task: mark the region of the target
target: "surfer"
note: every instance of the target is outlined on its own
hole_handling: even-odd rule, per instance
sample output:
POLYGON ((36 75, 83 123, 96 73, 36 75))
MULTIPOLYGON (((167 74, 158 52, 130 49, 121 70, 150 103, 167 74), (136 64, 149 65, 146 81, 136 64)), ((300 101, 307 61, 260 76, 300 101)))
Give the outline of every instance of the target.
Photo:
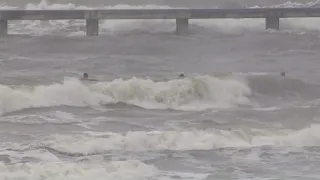
POLYGON ((85 81, 98 81, 95 79, 89 79, 88 74, 89 73, 84 73, 80 80, 85 81))

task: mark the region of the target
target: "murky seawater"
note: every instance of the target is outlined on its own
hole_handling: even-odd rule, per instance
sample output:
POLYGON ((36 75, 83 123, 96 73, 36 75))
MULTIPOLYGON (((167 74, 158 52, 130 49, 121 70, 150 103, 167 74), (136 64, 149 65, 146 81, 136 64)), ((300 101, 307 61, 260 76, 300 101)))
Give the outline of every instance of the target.
MULTIPOLYGON (((320 162, 319 105, 320 92, 319 59, 320 55, 319 18, 281 19, 281 32, 265 30, 264 19, 235 20, 231 19, 205 20, 190 20, 189 34, 179 36, 175 35, 175 20, 109 20, 100 22, 100 35, 96 37, 85 37, 84 20, 44 21, 11 21, 9 30, 10 36, 0 38, 0 179, 16 180, 20 179, 71 180, 141 180, 145 179, 160 180, 234 180, 238 179, 307 180, 319 179, 320 162), (79 80, 84 71, 99 82, 84 82, 79 80), (286 76, 281 76, 279 72, 286 72, 286 76), (185 78, 177 77, 184 72, 185 78)), ((185 7, 251 7, 256 6, 301 7, 318 6, 317 2, 303 1, 292 2, 280 1, 191 1, 98 1, 53 1, 47 2, 10 0, 2 2, 2 9, 14 8, 37 9, 75 9, 100 7, 109 8, 162 8, 185 7)))

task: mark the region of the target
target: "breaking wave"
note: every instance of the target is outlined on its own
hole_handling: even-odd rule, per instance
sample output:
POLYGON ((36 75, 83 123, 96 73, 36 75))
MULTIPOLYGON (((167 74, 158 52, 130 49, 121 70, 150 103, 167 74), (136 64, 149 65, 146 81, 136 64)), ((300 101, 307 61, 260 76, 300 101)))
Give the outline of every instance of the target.
POLYGON ((108 180, 119 179, 123 180, 132 179, 146 179, 150 178, 159 174, 159 170, 154 166, 145 164, 139 161, 130 160, 128 161, 113 161, 109 163, 76 163, 54 162, 56 161, 51 162, 14 164, 10 164, 0 163, 0 167, 1 173, 0 177, 6 179, 71 179, 83 180, 92 179, 101 179, 108 180))
POLYGON ((11 112, 28 108, 62 106, 85 107, 96 107, 109 104, 122 103, 138 106, 148 109, 166 109, 189 110, 202 110, 210 108, 230 108, 242 105, 249 105, 250 101, 247 96, 251 93, 250 89, 243 79, 230 77, 220 78, 208 76, 197 76, 192 78, 178 79, 167 81, 162 81, 156 82, 149 79, 144 79, 132 78, 127 80, 121 79, 116 79, 110 82, 101 82, 93 84, 89 84, 83 83, 77 79, 67 79, 60 83, 48 85, 32 86, 20 86, 12 87, 4 85, 0 85, 0 113, 11 112))
POLYGON ((117 79, 108 82, 86 83, 74 78, 67 78, 61 83, 56 83, 49 85, 27 86, 14 86, 0 85, 0 114, 31 108, 67 106, 76 107, 88 107, 98 109, 109 107, 117 107, 117 104, 132 105, 147 109, 171 109, 189 111, 202 111, 208 109, 227 109, 239 107, 253 107, 258 108, 276 104, 268 104, 267 101, 275 103, 279 100, 282 102, 291 102, 297 100, 302 103, 306 103, 316 101, 320 98, 320 85, 313 84, 297 79, 292 79, 288 77, 284 77, 265 75, 241 76, 232 75, 224 76, 214 76, 204 75, 180 79, 174 79, 167 81, 154 81, 150 79, 133 78, 129 79, 117 79))
POLYGON ((115 150, 119 151, 143 151, 174 150, 178 151, 193 150, 211 150, 219 148, 243 148, 265 146, 279 147, 284 146, 294 147, 317 146, 319 145, 320 137, 318 131, 320 127, 318 124, 314 124, 299 130, 289 130, 282 129, 277 130, 249 129, 242 128, 229 130, 220 130, 216 129, 206 130, 163 131, 152 131, 148 132, 140 131, 135 131, 123 133, 108 133, 84 132, 80 134, 67 135, 51 135, 37 140, 28 144, 7 144, 6 148, 14 149, 21 151, 42 148, 53 150, 58 153, 81 156, 97 154, 101 154, 107 151, 111 151, 115 150))

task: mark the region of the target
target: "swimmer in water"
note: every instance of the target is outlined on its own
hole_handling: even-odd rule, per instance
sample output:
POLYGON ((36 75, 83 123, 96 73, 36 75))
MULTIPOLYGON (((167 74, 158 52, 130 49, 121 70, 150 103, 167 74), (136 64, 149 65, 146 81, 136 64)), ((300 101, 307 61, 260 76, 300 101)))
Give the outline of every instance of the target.
POLYGON ((281 76, 285 76, 286 75, 285 72, 281 72, 281 76))
POLYGON ((185 76, 182 72, 179 76, 179 78, 184 78, 185 76))
POLYGON ((89 79, 88 74, 89 73, 84 73, 81 79, 81 80, 86 81, 98 81, 95 79, 89 79))

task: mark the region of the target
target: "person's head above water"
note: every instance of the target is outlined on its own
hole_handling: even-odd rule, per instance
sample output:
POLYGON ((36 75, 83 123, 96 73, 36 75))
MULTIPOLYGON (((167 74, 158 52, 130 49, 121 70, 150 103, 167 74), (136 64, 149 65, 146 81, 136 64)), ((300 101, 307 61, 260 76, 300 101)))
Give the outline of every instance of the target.
POLYGON ((281 72, 281 76, 285 76, 286 75, 285 72, 281 72))
POLYGON ((88 73, 84 73, 81 79, 81 80, 88 81, 99 81, 95 79, 90 79, 89 80, 88 73))
POLYGON ((86 73, 84 73, 82 78, 84 79, 88 79, 88 74, 86 73))
POLYGON ((179 78, 181 78, 185 77, 185 76, 182 72, 179 76, 179 78))

